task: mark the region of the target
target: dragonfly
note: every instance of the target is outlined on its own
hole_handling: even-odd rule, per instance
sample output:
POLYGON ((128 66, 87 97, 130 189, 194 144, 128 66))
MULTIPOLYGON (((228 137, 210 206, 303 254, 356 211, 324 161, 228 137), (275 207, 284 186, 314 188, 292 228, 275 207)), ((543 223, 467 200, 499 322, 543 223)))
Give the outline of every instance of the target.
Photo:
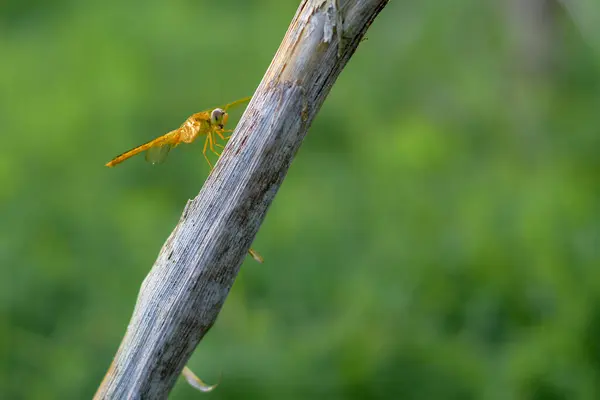
POLYGON ((225 141, 230 137, 225 135, 233 131, 229 129, 225 129, 229 115, 227 111, 231 108, 248 102, 252 97, 245 97, 231 103, 218 107, 201 111, 188 117, 180 127, 150 141, 125 152, 117 156, 106 164, 107 167, 113 167, 134 156, 146 151, 145 159, 153 164, 158 164, 165 161, 171 149, 182 143, 193 143, 200 135, 205 135, 205 139, 203 151, 203 155, 211 170, 213 166, 207 154, 208 149, 218 157, 221 155, 216 148, 224 148, 222 144, 218 143, 218 139, 225 141))
MULTIPOLYGON (((208 149, 219 158, 220 154, 215 147, 224 148, 222 144, 218 143, 217 138, 226 141, 231 136, 224 136, 234 131, 224 128, 228 121, 229 114, 227 112, 230 108, 247 103, 252 97, 248 96, 222 106, 211 109, 203 110, 188 117, 180 127, 139 146, 125 152, 117 156, 106 164, 107 167, 113 167, 134 156, 146 151, 145 159, 153 164, 158 164, 165 161, 171 149, 182 143, 192 143, 201 135, 206 135, 203 151, 203 155, 211 170, 213 166, 207 154, 208 149)), ((260 263, 264 262, 263 257, 251 247, 248 252, 254 260, 260 263)))

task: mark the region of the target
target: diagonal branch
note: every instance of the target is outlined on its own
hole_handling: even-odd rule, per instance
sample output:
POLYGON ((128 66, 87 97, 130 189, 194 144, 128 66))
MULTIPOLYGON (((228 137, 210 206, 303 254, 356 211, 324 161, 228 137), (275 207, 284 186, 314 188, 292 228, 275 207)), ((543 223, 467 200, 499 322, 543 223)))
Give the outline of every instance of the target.
POLYGON ((152 269, 142 284, 132 318, 115 358, 96 394, 95 399, 165 399, 198 343, 214 323, 234 281, 242 261, 308 129, 339 74, 354 52, 369 26, 388 1, 384 0, 303 0, 273 60, 219 161, 196 198, 189 201, 178 224, 165 243, 152 269))

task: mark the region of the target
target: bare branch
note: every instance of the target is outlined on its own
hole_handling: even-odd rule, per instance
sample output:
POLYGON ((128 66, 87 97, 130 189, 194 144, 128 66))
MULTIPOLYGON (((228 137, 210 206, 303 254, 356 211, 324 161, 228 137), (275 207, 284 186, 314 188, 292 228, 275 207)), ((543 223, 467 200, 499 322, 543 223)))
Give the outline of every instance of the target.
POLYGON ((96 394, 95 399, 165 399, 198 343, 214 323, 238 272, 239 268, 288 169, 308 129, 340 72, 356 49, 366 30, 386 4, 388 0, 305 0, 301 4, 273 60, 218 163, 196 198, 189 201, 178 224, 164 245, 151 271, 143 282, 129 327, 112 364, 96 394))

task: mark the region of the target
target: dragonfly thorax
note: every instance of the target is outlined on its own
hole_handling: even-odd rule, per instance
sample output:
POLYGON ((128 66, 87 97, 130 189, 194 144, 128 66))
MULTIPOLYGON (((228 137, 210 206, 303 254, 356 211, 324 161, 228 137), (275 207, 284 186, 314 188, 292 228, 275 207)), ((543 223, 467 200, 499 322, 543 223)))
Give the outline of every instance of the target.
POLYGON ((194 141, 198 135, 200 133, 208 129, 208 125, 207 121, 199 118, 195 118, 195 115, 188 118, 181 126, 179 130, 180 140, 186 143, 190 143, 194 141))

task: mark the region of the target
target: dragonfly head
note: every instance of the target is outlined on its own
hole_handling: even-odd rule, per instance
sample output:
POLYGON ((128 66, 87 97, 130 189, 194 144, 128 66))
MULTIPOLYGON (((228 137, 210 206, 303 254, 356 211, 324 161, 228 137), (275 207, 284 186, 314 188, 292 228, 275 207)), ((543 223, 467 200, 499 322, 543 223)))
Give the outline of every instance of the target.
POLYGON ((211 113, 211 123, 213 126, 217 126, 221 129, 223 129, 225 124, 226 124, 228 119, 228 115, 227 112, 220 108, 215 108, 211 113))

